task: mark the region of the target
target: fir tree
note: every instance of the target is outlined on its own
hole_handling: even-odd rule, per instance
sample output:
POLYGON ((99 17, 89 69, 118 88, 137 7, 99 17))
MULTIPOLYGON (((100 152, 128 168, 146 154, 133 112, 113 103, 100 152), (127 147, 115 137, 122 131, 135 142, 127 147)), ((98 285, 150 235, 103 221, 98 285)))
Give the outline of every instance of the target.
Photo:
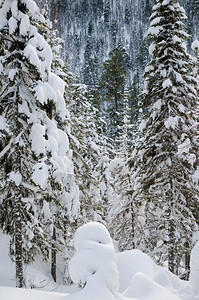
POLYGON ((69 203, 70 195, 76 187, 73 176, 73 167, 67 134, 57 127, 56 114, 63 120, 68 116, 63 97, 64 89, 64 82, 58 76, 51 72, 52 52, 48 44, 38 31, 43 32, 46 25, 44 17, 40 13, 38 8, 34 1, 28 0, 8 1, 1 1, 0 10, 0 37, 4 47, 1 54, 1 71, 0 114, 1 121, 0 125, 1 139, 0 151, 1 183, 1 199, 0 212, 1 228, 11 236, 11 254, 15 256, 16 268, 16 283, 18 287, 24 286, 23 264, 32 261, 37 253, 47 259, 51 248, 59 248, 60 241, 53 241, 53 226, 58 209, 62 215, 67 216, 75 215, 77 211, 70 209, 77 201, 76 195, 72 197, 72 203, 69 203))
POLYGON ((100 96, 99 98, 102 115, 107 121, 108 119, 107 126, 107 136, 115 140, 117 136, 117 126, 120 124, 121 118, 120 114, 122 110, 123 102, 123 98, 125 82, 127 71, 128 59, 126 55, 125 50, 119 46, 112 50, 109 54, 109 59, 106 60, 103 65, 103 69, 101 77, 99 84, 99 90, 100 96))
POLYGON ((101 208, 102 202, 100 198, 99 184, 99 180, 95 174, 95 169, 99 159, 101 151, 100 139, 97 130, 95 123, 96 119, 96 109, 88 102, 88 92, 85 85, 80 84, 77 79, 71 78, 73 80, 69 83, 68 96, 68 104, 67 106, 70 112, 71 118, 71 130, 70 139, 73 152, 73 157, 75 172, 75 174, 79 188, 80 196, 80 217, 79 222, 81 224, 87 221, 96 220, 101 220, 101 208))
POLYGON ((123 101, 124 105, 122 113, 123 117, 121 124, 118 128, 119 136, 117 145, 119 145, 116 151, 115 159, 110 162, 110 170, 112 174, 112 184, 114 188, 114 197, 110 200, 109 224, 112 229, 112 233, 115 239, 119 241, 119 250, 125 250, 135 248, 136 241, 135 232, 136 223, 135 216, 135 206, 132 202, 131 190, 132 188, 130 166, 129 168, 130 151, 133 142, 133 138, 131 134, 132 129, 132 125, 130 123, 130 109, 128 104, 129 98, 128 90, 125 88, 123 101))
POLYGON ((145 90, 141 97, 141 104, 146 113, 141 124, 142 133, 136 150, 134 154, 134 164, 133 181, 135 186, 133 196, 136 203, 145 203, 146 220, 145 225, 145 239, 147 250, 154 256, 159 255, 162 261, 168 261, 168 266, 170 271, 177 273, 180 263, 192 245, 191 235, 196 228, 196 221, 190 208, 193 202, 198 201, 198 190, 193 176, 197 170, 198 160, 198 134, 197 123, 193 113, 197 104, 196 79, 190 74, 190 58, 186 51, 184 42, 187 38, 187 34, 182 29, 185 18, 185 11, 179 4, 177 0, 156 0, 150 20, 150 26, 148 32, 148 37, 152 42, 149 48, 152 58, 145 70, 145 90))

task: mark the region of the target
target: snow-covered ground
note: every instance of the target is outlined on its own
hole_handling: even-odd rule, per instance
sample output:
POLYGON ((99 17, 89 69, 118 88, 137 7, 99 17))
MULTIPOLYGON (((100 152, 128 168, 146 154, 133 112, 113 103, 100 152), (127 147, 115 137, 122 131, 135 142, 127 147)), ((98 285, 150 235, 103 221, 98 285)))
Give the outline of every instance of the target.
MULTIPOLYGON (((26 283, 29 286, 37 286, 39 290, 31 289, 15 289, 15 272, 14 265, 11 261, 7 253, 9 241, 8 237, 0 234, 0 300, 57 300, 61 299, 72 300, 172 300, 199 300, 198 288, 191 287, 190 283, 179 279, 165 268, 156 265, 150 257, 138 250, 127 251, 120 253, 115 253, 112 241, 108 232, 103 225, 94 222, 85 225, 78 230, 75 236, 75 245, 76 253, 71 261, 69 269, 71 276, 76 284, 69 286, 63 286, 55 284, 50 277, 45 264, 36 264, 27 267, 25 271, 26 283), (82 289, 78 288, 77 284, 82 286, 82 289)), ((193 252, 192 263, 196 267, 194 272, 197 276, 197 256, 193 252)), ((195 249, 197 255, 199 244, 195 249)), ((194 283, 195 284, 199 277, 196 276, 194 283)))

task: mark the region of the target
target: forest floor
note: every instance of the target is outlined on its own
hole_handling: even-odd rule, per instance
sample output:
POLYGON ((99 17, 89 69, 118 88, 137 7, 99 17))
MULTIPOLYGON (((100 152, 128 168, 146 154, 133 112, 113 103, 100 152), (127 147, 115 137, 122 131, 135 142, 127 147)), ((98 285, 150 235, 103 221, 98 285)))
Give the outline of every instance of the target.
POLYGON ((133 250, 117 253, 117 266, 120 278, 120 285, 118 293, 112 293, 98 281, 89 282, 83 290, 74 285, 70 286, 66 286, 59 284, 55 284, 49 275, 48 269, 37 262, 32 265, 27 267, 25 272, 26 284, 30 286, 36 286, 36 289, 15 289, 15 275, 14 263, 12 263, 7 253, 9 241, 8 237, 0 234, 0 300, 61 300, 125 300, 129 299, 133 300, 199 300, 199 296, 193 292, 189 282, 181 280, 176 276, 169 272, 166 267, 157 266, 150 257, 138 250, 133 250), (37 267, 40 265, 40 269, 37 267))

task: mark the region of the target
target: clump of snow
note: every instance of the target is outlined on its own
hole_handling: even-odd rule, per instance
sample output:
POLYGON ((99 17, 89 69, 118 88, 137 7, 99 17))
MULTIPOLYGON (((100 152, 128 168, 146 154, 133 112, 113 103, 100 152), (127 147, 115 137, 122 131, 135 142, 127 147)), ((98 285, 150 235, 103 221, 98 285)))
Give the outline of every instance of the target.
POLYGON ((112 172, 115 170, 113 169, 117 169, 116 168, 124 166, 124 162, 119 158, 118 158, 111 160, 109 167, 109 171, 112 172))
POLYGON ((163 28, 162 26, 153 26, 155 27, 150 27, 147 32, 147 35, 158 35, 161 30, 162 32, 163 28))
POLYGON ((19 186, 21 184, 22 180, 22 175, 18 172, 14 172, 14 171, 10 173, 9 174, 9 180, 15 182, 16 186, 19 186))
POLYGON ((25 14, 21 13, 21 17, 20 28, 20 33, 23 37, 24 36, 28 33, 30 27, 30 23, 29 16, 25 14))
POLYGON ((167 79, 163 82, 162 86, 164 89, 169 87, 172 86, 172 83, 170 79, 169 78, 167 79))
POLYGON ((164 0, 162 3, 163 7, 164 6, 168 5, 171 1, 172 0, 164 0))
POLYGON ((175 117, 169 116, 165 121, 164 123, 166 128, 168 129, 171 128, 175 129, 178 124, 179 120, 179 118, 180 117, 176 116, 175 117))
POLYGON ((32 146, 32 150, 38 155, 40 154, 44 154, 45 152, 45 127, 42 125, 38 123, 34 123, 36 124, 33 124, 31 129, 30 138, 32 146))
POLYGON ((43 161, 39 163, 38 163, 34 166, 34 170, 32 175, 32 179, 35 183, 35 184, 40 186, 43 190, 44 189, 47 187, 48 175, 49 170, 45 162, 43 161))
MULTIPOLYGON (((170 290, 180 289, 184 282, 176 276, 170 272, 164 267, 157 266, 155 262, 147 255, 137 249, 132 249, 134 250, 125 251, 117 254, 117 265, 120 276, 120 284, 119 291, 123 293, 127 289, 132 286, 131 283, 132 278, 138 273, 142 273, 146 276, 151 279, 158 284, 170 290)), ((185 284, 187 285, 187 281, 185 284)))
POLYGON ((198 166, 193 175, 193 177, 194 181, 197 182, 198 182, 199 178, 199 168, 198 166))
POLYGON ((74 242, 75 248, 77 252, 72 259, 69 265, 69 272, 72 279, 75 283, 81 286, 85 286, 87 283, 89 278, 95 275, 102 283, 103 281, 105 286, 112 292, 117 292, 119 287, 119 276, 116 265, 116 259, 115 250, 110 236, 108 231, 105 226, 97 222, 91 222, 84 225, 78 229, 75 235, 74 242))
MULTIPOLYGON (((156 48, 156 44, 154 43, 152 43, 149 47, 149 54, 152 55, 156 48)), ((146 72, 146 69, 145 70, 146 72)))
POLYGON ((190 276, 189 281, 193 291, 196 293, 194 294, 199 294, 199 240, 193 248, 191 252, 190 267, 190 276))
POLYGON ((191 45, 192 50, 196 51, 197 50, 199 49, 199 41, 196 39, 191 45))
POLYGON ((35 88, 35 95, 37 99, 38 99, 41 104, 47 103, 48 98, 49 99, 54 101, 55 103, 57 99, 56 94, 54 90, 50 85, 49 83, 40 81, 35 88))
POLYGON ((184 153, 189 153, 190 148, 191 146, 191 142, 189 138, 187 138, 182 144, 178 145, 178 155, 182 155, 184 153))
POLYGON ((157 110, 161 110, 160 109, 162 105, 162 101, 163 100, 159 99, 154 103, 153 108, 153 109, 157 110))
POLYGON ((17 27, 17 19, 13 17, 12 16, 9 20, 8 24, 9 26, 9 34, 12 34, 16 31, 17 27))

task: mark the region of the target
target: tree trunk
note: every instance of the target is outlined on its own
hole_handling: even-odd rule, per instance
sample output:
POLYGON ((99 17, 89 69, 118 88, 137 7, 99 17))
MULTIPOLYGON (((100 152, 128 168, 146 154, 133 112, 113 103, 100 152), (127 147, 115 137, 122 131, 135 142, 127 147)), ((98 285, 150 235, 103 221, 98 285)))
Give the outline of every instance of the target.
POLYGON ((131 221, 132 235, 132 248, 135 249, 135 216, 133 204, 131 201, 131 221))
POLYGON ((186 280, 189 280, 190 270, 190 257, 189 246, 189 242, 187 241, 184 246, 185 246, 185 271, 186 273, 184 278, 182 279, 186 280))
POLYGON ((23 256, 22 237, 22 228, 20 210, 21 212, 21 205, 19 197, 17 200, 16 198, 16 202, 15 221, 15 256, 16 274, 16 287, 21 288, 24 286, 24 282, 23 265, 23 256))
POLYGON ((51 257, 51 274, 54 281, 56 282, 56 250, 55 246, 56 242, 56 230, 54 226, 53 231, 53 241, 54 241, 52 246, 51 257))
POLYGON ((174 233, 173 220, 169 220, 169 239, 168 256, 168 267, 169 271, 172 271, 170 272, 175 273, 175 266, 174 262, 175 258, 174 243, 175 241, 174 237, 174 233))

